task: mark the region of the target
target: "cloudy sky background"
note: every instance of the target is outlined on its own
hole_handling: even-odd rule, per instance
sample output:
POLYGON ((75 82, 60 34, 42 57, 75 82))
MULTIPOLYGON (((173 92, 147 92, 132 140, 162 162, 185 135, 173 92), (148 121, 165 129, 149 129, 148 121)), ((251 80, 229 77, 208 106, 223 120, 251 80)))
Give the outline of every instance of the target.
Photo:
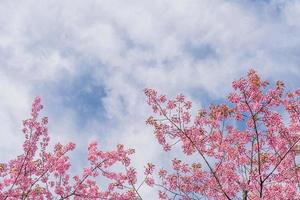
MULTIPOLYGON (((133 160, 134 165, 140 170, 148 160, 157 163, 165 163, 165 158, 155 140, 151 128, 145 125, 145 120, 151 113, 142 91, 146 87, 154 88, 172 97, 178 93, 184 93, 198 107, 220 100, 230 91, 230 83, 246 73, 250 68, 254 68, 266 79, 273 81, 280 79, 284 81, 289 89, 299 87, 300 69, 300 1, 273 0, 193 0, 177 1, 153 0, 149 1, 135 0, 122 1, 108 0, 23 1, 11 0, 0 0, 0 7, 0 143, 0 160, 4 161, 20 153, 23 136, 20 130, 22 120, 29 116, 31 103, 35 96, 41 96, 45 107, 43 114, 49 116, 52 141, 73 141, 77 143, 77 149, 71 156, 77 157, 73 161, 78 163, 73 171, 79 170, 80 166, 84 166, 87 143, 96 138, 104 149, 112 149, 117 143, 123 143, 129 147, 135 148, 137 152, 133 160)), ((151 192, 144 191, 145 196, 151 198, 151 192)))

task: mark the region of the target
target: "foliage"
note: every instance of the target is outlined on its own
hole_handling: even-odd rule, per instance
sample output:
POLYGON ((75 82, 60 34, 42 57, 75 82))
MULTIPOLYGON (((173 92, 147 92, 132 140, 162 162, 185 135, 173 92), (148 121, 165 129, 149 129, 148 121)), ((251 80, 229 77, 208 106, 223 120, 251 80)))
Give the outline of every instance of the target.
POLYGON ((25 138, 22 154, 9 162, 0 164, 0 199, 143 199, 139 192, 140 187, 144 184, 158 189, 159 199, 213 199, 217 200, 230 199, 300 199, 299 165, 300 141, 300 89, 284 93, 284 84, 278 80, 275 86, 271 87, 267 81, 263 81, 254 70, 250 70, 247 76, 233 82, 233 92, 228 95, 229 102, 225 104, 212 105, 207 109, 202 108, 197 112, 196 116, 192 116, 192 102, 186 100, 183 95, 179 95, 173 100, 167 99, 165 95, 159 95, 154 89, 145 89, 148 104, 152 107, 155 116, 148 117, 147 124, 153 126, 155 136, 165 151, 171 151, 175 145, 181 145, 182 152, 187 156, 199 156, 199 163, 186 163, 177 158, 172 159, 171 170, 160 168, 156 173, 154 164, 148 163, 145 167, 144 180, 138 185, 136 171, 130 164, 130 155, 134 153, 133 149, 126 150, 122 145, 118 145, 115 151, 104 152, 98 149, 96 141, 90 144, 88 150, 88 156, 89 166, 83 169, 82 174, 70 178, 69 169, 71 164, 67 153, 75 149, 75 144, 71 143, 65 145, 57 144, 52 152, 47 150, 49 139, 47 128, 48 118, 39 119, 39 112, 42 108, 40 98, 36 98, 32 107, 31 118, 24 121, 24 127, 23 131, 25 138), (96 178, 105 178, 108 182, 107 187, 97 184, 96 178), (115 165, 122 166, 116 169, 115 165))

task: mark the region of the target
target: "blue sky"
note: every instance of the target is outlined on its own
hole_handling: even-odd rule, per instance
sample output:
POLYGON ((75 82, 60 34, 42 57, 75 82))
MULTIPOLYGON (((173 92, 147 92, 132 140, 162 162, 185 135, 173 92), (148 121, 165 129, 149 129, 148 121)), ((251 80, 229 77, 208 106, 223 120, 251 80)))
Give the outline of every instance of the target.
POLYGON ((149 127, 145 126, 145 119, 151 114, 142 91, 146 87, 154 88, 170 96, 181 92, 193 101, 196 109, 213 101, 221 101, 230 90, 231 82, 243 75, 251 68, 255 69, 266 79, 273 81, 279 79, 284 81, 289 89, 299 87, 300 67, 300 2, 295 0, 277 0, 259 1, 235 0, 231 1, 207 0, 166 1, 162 0, 147 1, 141 0, 118 1, 114 0, 104 1, 90 0, 42 1, 26 0, 21 2, 14 0, 3 0, 0 5, 0 121, 2 125, 0 131, 0 139, 7 142, 0 142, 1 160, 5 160, 20 153, 22 140, 21 121, 29 115, 31 102, 35 96, 40 95, 45 105, 44 115, 49 116, 51 135, 54 141, 74 141, 79 145, 74 155, 84 155, 88 142, 92 139, 97 139, 104 149, 112 149, 118 142, 137 149, 137 153, 133 161, 139 169, 149 160, 158 163, 162 163, 162 155, 149 127))

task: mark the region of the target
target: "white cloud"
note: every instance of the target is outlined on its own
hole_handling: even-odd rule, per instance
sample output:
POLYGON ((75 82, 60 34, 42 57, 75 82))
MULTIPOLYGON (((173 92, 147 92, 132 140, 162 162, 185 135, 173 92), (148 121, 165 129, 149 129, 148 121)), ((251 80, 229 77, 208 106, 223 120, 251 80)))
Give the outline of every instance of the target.
MULTIPOLYGON (((79 144, 79 152, 84 152, 89 138, 98 138, 107 149, 120 142, 136 148, 137 152, 135 163, 140 168, 149 158, 157 163, 161 162, 160 152, 150 128, 143 123, 151 113, 145 101, 142 91, 144 87, 152 87, 171 96, 181 92, 192 98, 199 107, 205 100, 197 93, 204 91, 212 98, 222 98, 230 88, 231 81, 246 73, 249 67, 255 67, 265 78, 286 80, 290 86, 297 86, 299 78, 300 25, 298 21, 300 10, 298 1, 273 1, 262 3, 246 1, 189 0, 185 1, 119 1, 115 0, 105 1, 29 1, 1 1, 0 6, 0 119, 3 126, 1 130, 1 139, 9 135, 9 143, 0 143, 0 149, 14 155, 18 152, 9 145, 16 139, 16 143, 21 144, 21 136, 17 136, 21 120, 29 112, 31 99, 38 93, 46 94, 46 111, 51 117, 50 124, 55 140, 76 140, 79 144), (65 104, 57 91, 61 86, 55 86, 62 80, 76 80, 83 73, 90 74, 93 83, 104 87, 106 95, 102 100, 108 119, 102 121, 91 115, 82 129, 78 124, 81 116, 65 104), (45 85, 53 86, 50 91, 45 85), (80 133, 85 134, 82 141, 80 133)), ((1 155, 0 160, 8 158, 1 155)))

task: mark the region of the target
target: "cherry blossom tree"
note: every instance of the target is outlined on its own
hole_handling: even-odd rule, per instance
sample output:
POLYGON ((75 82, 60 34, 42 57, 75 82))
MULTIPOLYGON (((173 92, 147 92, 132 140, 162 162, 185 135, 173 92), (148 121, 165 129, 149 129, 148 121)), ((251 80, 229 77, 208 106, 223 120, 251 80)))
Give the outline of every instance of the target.
POLYGON ((135 169, 130 166, 130 160, 129 156, 134 153, 134 149, 125 149, 123 145, 118 145, 116 150, 107 152, 102 151, 97 148, 97 142, 90 143, 88 149, 88 159, 89 165, 82 170, 82 174, 71 177, 69 171, 71 165, 69 157, 67 154, 75 148, 75 143, 70 143, 63 145, 59 143, 56 144, 53 151, 47 151, 49 140, 47 125, 48 121, 47 117, 39 119, 39 113, 42 108, 41 99, 37 97, 32 106, 31 118, 23 121, 24 126, 23 131, 25 138, 23 146, 23 153, 15 159, 11 160, 7 163, 0 163, 0 200, 19 199, 92 199, 137 199, 139 194, 135 188, 136 178, 136 174, 135 169), (106 187, 102 187, 98 185, 95 179, 96 177, 106 179, 106 187), (110 169, 118 164, 118 171, 110 169))
POLYGON ((179 94, 174 100, 168 100, 165 95, 160 95, 153 89, 144 89, 149 103, 157 117, 150 117, 146 122, 154 127, 156 138, 163 147, 164 151, 170 151, 175 144, 180 143, 182 150, 186 156, 199 156, 198 162, 194 163, 184 162, 176 158, 172 159, 172 171, 163 169, 159 171, 160 183, 154 183, 162 188, 159 192, 160 199, 214 199, 218 200, 229 199, 272 199, 276 200, 291 199, 300 199, 299 144, 300 136, 300 89, 290 92, 284 93, 284 84, 279 80, 274 87, 270 87, 268 82, 262 80, 254 70, 250 70, 247 76, 233 82, 233 92, 229 94, 227 103, 218 105, 212 105, 207 109, 199 109, 195 117, 191 115, 192 103, 179 94))
POLYGON ((130 156, 134 153, 134 149, 127 149, 121 144, 111 151, 103 151, 98 148, 97 142, 91 142, 88 147, 87 165, 79 175, 71 175, 71 165, 69 154, 75 147, 74 143, 63 144, 57 143, 52 151, 49 146, 50 139, 47 127, 48 121, 47 117, 39 117, 42 109, 41 99, 37 97, 32 106, 31 117, 23 122, 23 132, 24 136, 23 153, 16 158, 4 163, 0 163, 0 199, 96 199, 125 200, 141 200, 140 188, 145 185, 157 190, 159 199, 174 199, 191 200, 202 199, 225 200, 241 199, 245 200, 268 199, 280 200, 300 199, 299 165, 300 155, 300 89, 288 92, 284 92, 284 84, 279 81, 272 87, 267 81, 263 81, 254 70, 250 70, 247 76, 233 82, 233 92, 228 95, 228 102, 217 105, 212 105, 207 109, 201 107, 193 117, 192 103, 179 94, 174 100, 169 99, 152 89, 145 89, 148 104, 151 106, 154 114, 145 122, 154 127, 154 133, 163 151, 170 151, 180 148, 185 155, 185 159, 175 158, 171 160, 170 166, 155 167, 153 163, 147 163, 144 169, 143 180, 137 181, 137 170, 131 165, 130 156))

